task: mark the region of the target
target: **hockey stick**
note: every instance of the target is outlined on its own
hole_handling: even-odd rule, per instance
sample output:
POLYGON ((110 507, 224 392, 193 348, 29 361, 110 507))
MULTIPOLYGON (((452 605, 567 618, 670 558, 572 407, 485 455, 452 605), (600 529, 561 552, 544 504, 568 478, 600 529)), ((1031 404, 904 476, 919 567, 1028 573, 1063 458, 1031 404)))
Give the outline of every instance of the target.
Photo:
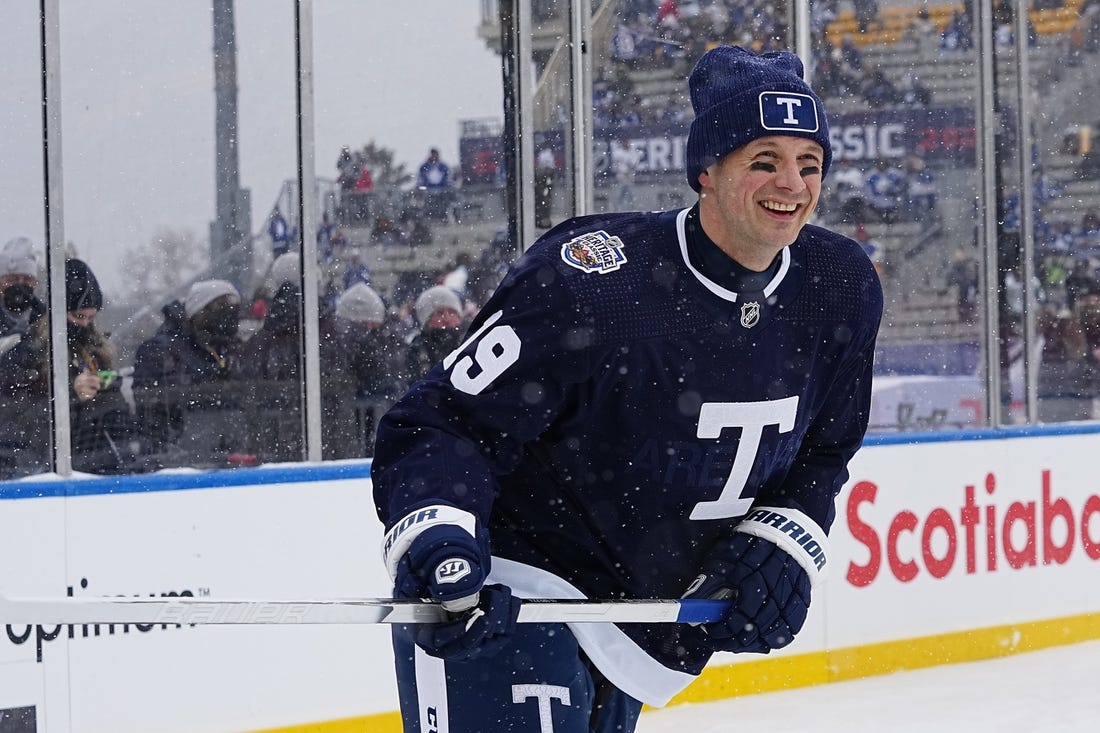
MULTIPOLYGON (((381 599, 311 600, 233 600, 169 597, 9 598, 0 594, 0 624, 73 625, 106 624, 162 624, 195 625, 436 623, 447 620, 447 613, 437 604, 426 601, 381 599)), ((719 620, 730 606, 728 600, 633 600, 617 601, 526 599, 522 604, 518 621, 529 623, 703 623, 719 620)))

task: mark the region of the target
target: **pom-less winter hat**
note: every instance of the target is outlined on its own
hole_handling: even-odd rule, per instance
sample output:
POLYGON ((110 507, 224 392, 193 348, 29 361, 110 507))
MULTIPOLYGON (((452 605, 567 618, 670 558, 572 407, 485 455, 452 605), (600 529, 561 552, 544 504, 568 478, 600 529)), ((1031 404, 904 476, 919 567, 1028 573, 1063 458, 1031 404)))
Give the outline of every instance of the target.
POLYGON ((689 89, 695 117, 690 129, 686 147, 686 172, 689 185, 696 191, 700 191, 699 174, 723 156, 757 138, 773 135, 786 135, 806 138, 819 142, 824 152, 822 175, 826 174, 832 158, 825 111, 821 101, 802 78, 803 64, 797 56, 788 52, 768 52, 759 55, 738 46, 718 46, 700 58, 689 78, 689 89))
POLYGON ((231 296, 236 302, 240 302, 240 295, 236 288, 229 282, 218 279, 194 282, 184 300, 185 315, 190 318, 218 298, 224 296, 231 296))
POLYGON ((282 285, 286 283, 291 283, 295 285, 299 283, 300 258, 298 254, 289 252, 281 255, 275 259, 271 267, 271 277, 274 289, 278 289, 282 285))
POLYGON ((420 327, 424 328, 428 321, 435 312, 443 308, 448 308, 461 315, 463 309, 462 302, 456 293, 445 286, 438 285, 427 289, 419 296, 414 305, 415 314, 420 327))
POLYGON ((382 323, 385 319, 385 306, 381 298, 376 291, 364 283, 356 283, 339 296, 335 310, 335 317, 358 323, 382 323))
POLYGON ((86 308, 101 309, 103 305, 103 297, 98 280, 84 261, 77 259, 70 259, 65 261, 66 295, 66 311, 76 311, 86 308))
POLYGON ((24 237, 16 237, 7 241, 0 250, 0 275, 23 275, 38 278, 38 269, 32 242, 24 237))

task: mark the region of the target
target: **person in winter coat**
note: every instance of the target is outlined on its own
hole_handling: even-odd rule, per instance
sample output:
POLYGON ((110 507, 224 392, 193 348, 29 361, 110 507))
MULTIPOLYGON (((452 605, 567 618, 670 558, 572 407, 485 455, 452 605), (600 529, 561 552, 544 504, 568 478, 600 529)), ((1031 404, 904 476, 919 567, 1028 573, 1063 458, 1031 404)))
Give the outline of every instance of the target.
POLYGON ((135 359, 133 379, 138 410, 146 433, 162 451, 177 454, 161 456, 165 464, 189 465, 188 460, 207 465, 222 465, 242 442, 238 411, 240 397, 232 388, 238 376, 241 345, 238 335, 240 315, 240 294, 228 281, 214 279, 195 282, 183 300, 170 301, 163 309, 164 321, 157 333, 138 347, 135 359), (196 419, 185 425, 185 413, 196 419))
MULTIPOLYGON (((98 280, 85 262, 78 259, 70 259, 65 262, 68 389, 73 469, 93 473, 121 473, 143 469, 148 446, 141 436, 131 406, 121 392, 114 350, 107 336, 98 328, 95 319, 103 304, 103 295, 98 280)), ((32 318, 31 329, 13 346, 0 357, 1 387, 7 404, 44 405, 51 395, 49 319, 40 316, 46 311, 42 306, 31 310, 41 315, 32 318)), ((23 414, 20 421, 34 418, 23 414)))

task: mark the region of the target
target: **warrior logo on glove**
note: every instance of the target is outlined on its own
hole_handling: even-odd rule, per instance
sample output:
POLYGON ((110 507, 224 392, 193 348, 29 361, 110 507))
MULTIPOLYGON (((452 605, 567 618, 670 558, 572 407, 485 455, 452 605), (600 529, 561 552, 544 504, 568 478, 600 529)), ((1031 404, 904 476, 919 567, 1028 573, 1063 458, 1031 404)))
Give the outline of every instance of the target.
POLYGON ((440 563, 435 570, 435 581, 440 584, 449 583, 454 583, 469 575, 472 571, 470 564, 464 558, 451 558, 440 563))

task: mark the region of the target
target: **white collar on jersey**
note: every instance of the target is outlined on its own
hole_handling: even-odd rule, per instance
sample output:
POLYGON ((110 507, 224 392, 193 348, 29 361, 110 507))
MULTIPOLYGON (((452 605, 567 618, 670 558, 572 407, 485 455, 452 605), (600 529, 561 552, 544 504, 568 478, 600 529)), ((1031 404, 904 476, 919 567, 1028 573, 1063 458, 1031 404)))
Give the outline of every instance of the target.
MULTIPOLYGON (((702 274, 691 262, 688 253, 685 227, 685 223, 690 207, 684 209, 677 215, 676 226, 678 241, 683 261, 699 282, 716 295, 731 302, 737 302, 739 293, 727 289, 715 283, 702 274)), ((781 259, 780 266, 776 274, 763 290, 763 294, 765 298, 772 295, 789 271, 791 259, 790 247, 786 246, 780 251, 781 259)))

